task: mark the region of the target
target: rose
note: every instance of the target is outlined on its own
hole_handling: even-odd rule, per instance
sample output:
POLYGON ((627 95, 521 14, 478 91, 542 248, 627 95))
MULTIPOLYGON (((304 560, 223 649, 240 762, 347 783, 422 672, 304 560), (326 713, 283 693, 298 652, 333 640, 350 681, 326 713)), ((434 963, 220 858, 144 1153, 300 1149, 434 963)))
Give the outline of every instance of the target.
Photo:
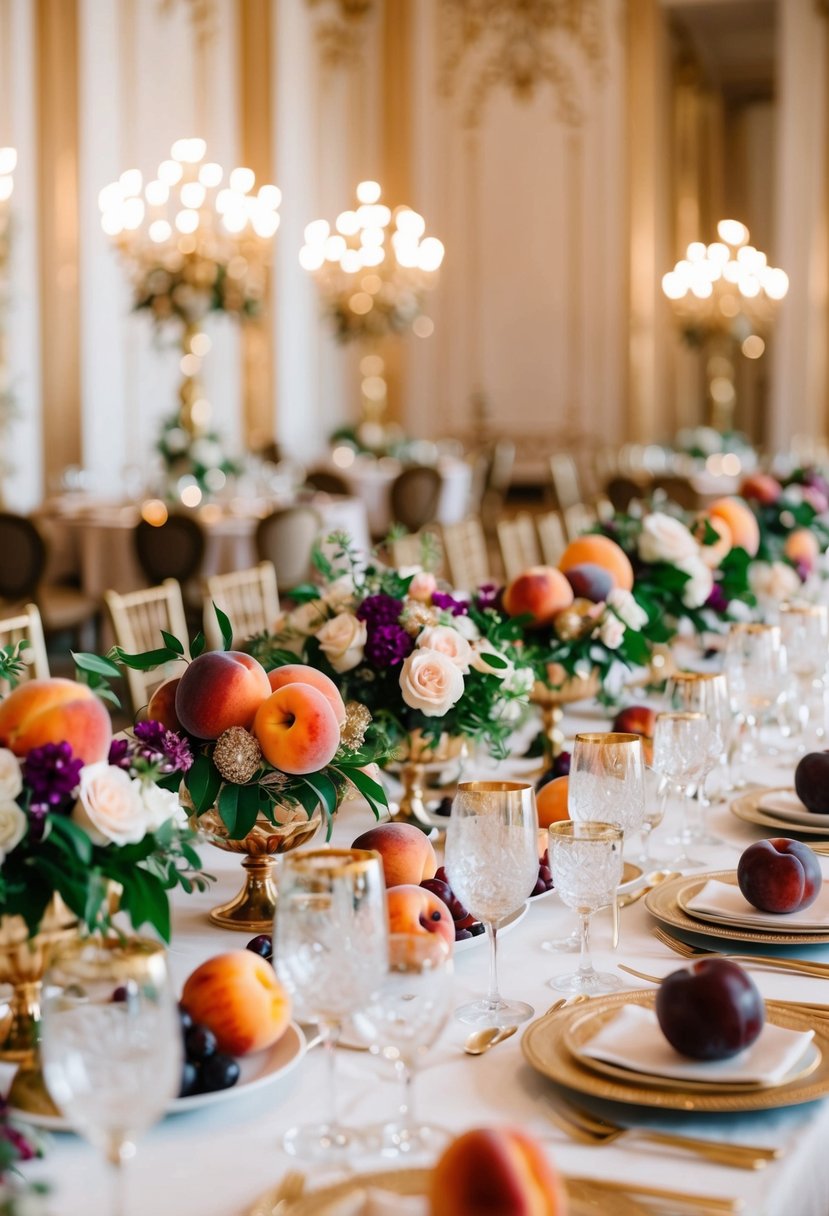
POLYGON ((606 602, 625 625, 632 630, 641 631, 648 622, 648 616, 644 609, 640 606, 631 593, 621 588, 615 588, 609 594, 606 602))
POLYGON ((326 586, 323 596, 323 600, 333 612, 339 613, 353 606, 354 596, 354 583, 350 572, 338 577, 326 586))
POLYGON ((146 816, 146 830, 150 832, 156 831, 172 818, 184 827, 187 821, 186 813, 180 803, 178 795, 173 791, 167 790, 151 781, 134 778, 133 784, 142 802, 146 816))
POLYGON ((621 619, 612 613, 607 613, 596 632, 597 637, 608 650, 615 650, 619 648, 623 640, 625 632, 625 626, 621 619))
POLYGON ((712 592, 714 580, 712 572, 701 558, 697 557, 676 563, 677 568, 690 576, 682 589, 682 601, 685 606, 692 609, 702 607, 707 601, 712 592))
POLYGON ((698 556, 698 544, 688 528, 680 521, 662 512, 654 512, 644 518, 638 544, 640 557, 647 562, 660 562, 677 563, 698 556))
POLYGON ((512 661, 491 646, 485 640, 472 646, 471 665, 475 670, 488 675, 492 675, 501 680, 505 680, 512 674, 514 667, 512 661))
POLYGON ((476 642, 480 637, 480 630, 473 620, 468 615, 460 614, 453 618, 453 626, 468 642, 476 642))
POLYGON ((443 651, 421 648, 413 651, 403 663, 399 681, 404 702, 413 709, 419 710, 427 717, 442 717, 462 697, 464 690, 463 675, 451 658, 443 651))
POLYGON ((782 601, 797 596, 801 587, 800 579, 796 571, 790 566, 781 562, 771 563, 756 561, 750 564, 748 571, 748 580, 751 591, 760 600, 782 601))
POLYGON ((21 770, 17 757, 8 749, 0 748, 0 802, 10 801, 15 799, 22 792, 23 784, 21 770))
POLYGON ((468 641, 452 626, 437 625, 424 630, 417 640, 418 648, 437 651, 447 656, 464 675, 468 672, 472 658, 472 649, 468 641))
POLYGON ((367 637, 367 624, 349 613, 341 612, 326 622, 318 632, 317 637, 321 650, 334 670, 339 673, 344 673, 354 668, 362 661, 367 637))
POLYGON ((415 573, 409 585, 408 594, 410 598, 427 604, 431 603, 432 595, 437 588, 437 582, 433 573, 420 570, 415 573))
POLYGON ((142 798, 128 774, 122 770, 102 762, 82 768, 77 801, 71 816, 74 822, 84 829, 95 844, 104 845, 111 843, 122 845, 140 842, 147 833, 149 817, 142 798))
POLYGON ((301 605, 292 612, 288 620, 288 627, 291 632, 304 636, 308 636, 316 633, 326 620, 328 616, 326 605, 322 600, 314 600, 301 605))
POLYGON ((28 823, 27 816, 14 800, 0 800, 0 863, 19 844, 26 832, 28 823))

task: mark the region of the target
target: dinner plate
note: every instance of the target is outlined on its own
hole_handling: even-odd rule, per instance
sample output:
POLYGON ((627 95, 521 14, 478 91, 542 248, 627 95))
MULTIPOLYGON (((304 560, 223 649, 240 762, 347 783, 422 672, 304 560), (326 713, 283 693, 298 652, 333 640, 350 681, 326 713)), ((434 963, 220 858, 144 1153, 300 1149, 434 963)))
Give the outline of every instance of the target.
POLYGON ((829 837, 829 816, 813 815, 815 823, 807 822, 800 823, 787 818, 778 817, 771 811, 762 810, 760 803, 770 794, 781 792, 789 787, 763 787, 751 791, 734 799, 730 805, 731 813, 741 820, 763 827, 769 827, 793 836, 803 835, 815 837, 829 837))
POLYGON ((679 901, 680 896, 684 903, 701 889, 708 880, 713 879, 725 882, 736 883, 736 871, 731 870, 681 876, 660 884, 644 897, 645 906, 653 916, 664 923, 688 933, 716 938, 722 941, 752 942, 764 945, 787 945, 798 946, 829 943, 829 932, 779 932, 757 928, 715 924, 685 912, 679 901))
MULTIPOLYGON (((235 1086, 222 1090, 173 1099, 166 1109, 166 1115, 177 1115, 247 1096, 275 1082, 298 1065, 306 1050, 306 1039, 301 1028, 292 1021, 283 1035, 271 1048, 239 1059, 240 1076, 235 1086)), ((54 1116, 23 1111, 14 1111, 17 1115, 31 1125, 51 1131, 74 1131, 71 1122, 62 1116, 54 1116)))
POLYGON ((753 1088, 738 1092, 725 1092, 716 1084, 691 1092, 672 1078, 647 1086, 624 1079, 610 1077, 587 1068, 568 1043, 578 1051, 591 1036, 626 1003, 654 1008, 656 992, 651 990, 627 991, 591 998, 588 1018, 585 1005, 570 1005, 530 1023, 522 1038, 522 1052, 532 1067, 558 1084, 583 1094, 611 1101, 653 1108, 715 1113, 744 1112, 778 1108, 810 1102, 829 1094, 829 1027, 812 1023, 808 1013, 767 1003, 766 1016, 769 1023, 800 1031, 814 1031, 814 1045, 820 1056, 818 1064, 808 1075, 794 1077, 777 1086, 753 1088))
MULTIPOLYGON (((758 919, 751 918, 749 913, 745 918, 739 915, 730 915, 728 911, 693 908, 689 905, 708 880, 709 876, 701 884, 697 884, 694 890, 690 890, 686 887, 677 894, 677 903, 681 910, 690 917, 711 924, 729 928, 752 929, 766 933, 777 933, 776 925, 763 923, 758 919)), ((799 925, 794 923, 783 914, 779 914, 775 919, 776 923, 786 924, 787 933, 796 934, 800 939, 803 935, 824 932, 829 933, 829 922, 823 930, 816 921, 809 925, 799 925)), ((736 871, 732 871, 730 885, 737 885, 736 871)), ((769 923, 775 915, 771 913, 761 914, 769 917, 769 923)))

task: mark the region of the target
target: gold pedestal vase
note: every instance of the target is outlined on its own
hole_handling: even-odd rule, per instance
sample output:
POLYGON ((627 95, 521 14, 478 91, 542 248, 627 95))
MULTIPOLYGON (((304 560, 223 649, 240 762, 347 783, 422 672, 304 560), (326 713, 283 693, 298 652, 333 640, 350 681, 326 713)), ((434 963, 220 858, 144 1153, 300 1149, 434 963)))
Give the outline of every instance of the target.
POLYGON ((554 760, 564 749, 565 735, 561 725, 564 715, 564 705, 593 698, 597 695, 601 687, 598 675, 595 671, 586 677, 573 676, 567 679, 559 686, 551 687, 540 681, 536 681, 530 697, 531 703, 539 707, 542 717, 542 728, 550 758, 554 760))
POLYGON ((400 766, 399 775, 403 788, 396 812, 391 816, 392 822, 407 822, 430 828, 447 826, 445 818, 433 816, 429 811, 425 802, 428 789, 428 775, 442 773, 449 762, 462 760, 468 752, 466 737, 442 734, 433 747, 420 730, 412 731, 398 756, 400 766))

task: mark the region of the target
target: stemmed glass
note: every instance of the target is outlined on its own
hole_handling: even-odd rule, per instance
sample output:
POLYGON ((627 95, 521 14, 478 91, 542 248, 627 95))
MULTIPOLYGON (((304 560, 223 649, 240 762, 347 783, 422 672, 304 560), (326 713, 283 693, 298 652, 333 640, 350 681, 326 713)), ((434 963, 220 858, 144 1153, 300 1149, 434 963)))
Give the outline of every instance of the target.
POLYGON ((520 908, 533 889, 538 876, 537 817, 533 787, 524 783, 491 781, 460 783, 454 800, 445 843, 445 866, 450 884, 458 899, 474 917, 484 923, 490 944, 489 990, 486 997, 463 1005, 455 1012, 458 1019, 469 1024, 483 1026, 501 1026, 521 1023, 531 1017, 534 1011, 527 1003, 506 1000, 500 996, 497 973, 497 929, 500 921, 520 908))
POLYGON ((360 1140, 358 1134, 338 1123, 335 1078, 335 1050, 344 1018, 363 1009, 383 981, 388 964, 387 921, 383 872, 379 855, 367 850, 323 849, 287 854, 283 863, 274 928, 274 965, 278 976, 292 997, 296 1017, 319 1025, 328 1064, 327 1122, 288 1130, 283 1139, 284 1150, 296 1156, 321 1161, 346 1160, 360 1140))
POLYGON ((728 765, 727 739, 730 725, 728 686, 723 673, 676 672, 668 683, 668 697, 673 708, 678 711, 703 712, 710 726, 709 745, 706 755, 707 764, 695 794, 696 822, 689 821, 688 843, 715 847, 723 843, 721 839, 707 832, 704 821, 704 811, 710 804, 705 791, 706 783, 710 774, 717 765, 728 765))
POLYGON ((635 734, 618 732, 577 733, 571 759, 568 794, 569 813, 572 820, 582 822, 588 821, 609 823, 619 827, 626 838, 641 828, 645 810, 644 767, 641 737, 635 734))
POLYGON ((41 1049, 46 1086, 57 1106, 81 1135, 102 1152, 114 1170, 113 1216, 124 1216, 126 1195, 123 1166, 136 1154, 136 1140, 159 1119, 180 1088, 183 1053, 179 1018, 162 946, 144 939, 96 938, 73 942, 55 957, 44 978, 41 1038, 41 1049))
POLYGON ((388 973, 382 986, 374 992, 359 1017, 361 1032, 367 1029, 374 1051, 393 1062, 402 1082, 402 1100, 398 1119, 382 1127, 381 1152, 387 1155, 432 1153, 450 1133, 417 1121, 414 1106, 414 1079, 420 1059, 438 1040, 448 1017, 452 993, 451 945, 436 934, 421 935, 395 934, 390 936, 388 973))
POLYGON ((798 750, 802 752, 815 745, 825 747, 826 729, 825 677, 829 650, 829 611, 825 604, 801 603, 788 603, 780 606, 779 625, 797 698, 798 750), (810 723, 812 727, 812 739, 808 738, 810 723))
POLYGON ((704 863, 690 856, 684 851, 690 839, 690 831, 687 823, 689 802, 696 788, 708 770, 712 750, 710 722, 702 711, 664 712, 657 715, 654 732, 653 769, 663 779, 660 789, 663 806, 674 789, 682 796, 683 825, 679 838, 682 853, 671 861, 677 867, 693 868, 704 863))
POLYGON ((595 911, 615 900, 622 873, 623 831, 615 825, 593 821, 587 822, 570 822, 553 823, 549 829, 551 867, 555 885, 564 903, 579 912, 581 932, 581 950, 578 971, 549 980, 550 987, 571 994, 596 994, 618 990, 622 985, 620 979, 611 973, 597 972, 593 966, 590 952, 589 929, 590 918, 595 911))
POLYGON ((732 711, 738 714, 746 730, 741 759, 743 764, 757 759, 760 728, 763 717, 778 701, 783 692, 786 672, 786 652, 782 642, 781 628, 777 625, 750 623, 737 623, 732 625, 727 639, 724 662, 732 711))

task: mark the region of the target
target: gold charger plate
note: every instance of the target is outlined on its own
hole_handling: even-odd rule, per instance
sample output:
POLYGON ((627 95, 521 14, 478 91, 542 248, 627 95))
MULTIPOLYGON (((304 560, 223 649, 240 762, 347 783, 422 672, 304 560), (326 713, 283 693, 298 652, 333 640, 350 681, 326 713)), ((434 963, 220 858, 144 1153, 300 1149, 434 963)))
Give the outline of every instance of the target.
POLYGON ((710 879, 736 884, 736 871, 729 870, 693 875, 683 875, 676 879, 666 881, 655 888, 644 898, 645 906, 652 915, 664 923, 688 933, 713 937, 723 941, 738 941, 751 942, 767 945, 791 945, 829 944, 829 929, 825 932, 782 932, 739 926, 729 922, 727 926, 710 922, 688 914, 679 903, 680 896, 685 903, 710 879))
MULTIPOLYGON (((357 1175, 336 1183, 314 1189, 291 1203, 279 1202, 279 1184, 260 1196, 249 1211, 248 1216, 313 1216, 330 1216, 344 1199, 372 1188, 403 1196, 426 1196, 431 1170, 422 1168, 381 1171, 357 1175)), ((568 1197, 568 1216, 593 1216, 606 1211, 608 1189, 598 1185, 593 1189, 588 1179, 564 1179, 568 1197)), ((613 1216, 641 1216, 645 1209, 632 1196, 613 1190, 613 1216)))
MULTIPOLYGON (((593 1035, 583 1036, 582 1022, 599 1016, 601 1025, 608 1021, 602 1011, 589 1011, 564 1031, 564 1044, 582 1066, 589 1070, 625 1083, 638 1086, 664 1088, 666 1083, 665 1077, 614 1064, 587 1054, 582 1048, 592 1039, 593 1035)), ((820 1048, 812 1041, 801 1058, 779 1082, 767 1083, 754 1081, 716 1082, 716 1092, 725 1094, 736 1093, 755 1093, 800 1080, 812 1074, 820 1066, 822 1059, 820 1048)), ((682 1078, 670 1078, 670 1085, 682 1091, 711 1093, 712 1082, 682 1078)))
POLYGON ((597 1074, 583 1066, 565 1044, 570 1031, 577 1049, 624 1005, 631 1003, 654 1008, 655 991, 624 991, 590 999, 591 1016, 585 1018, 585 1006, 568 1006, 531 1023, 522 1037, 522 1052, 532 1067, 558 1084, 580 1093, 606 1100, 652 1108, 717 1113, 754 1111, 779 1108, 814 1101, 829 1094, 829 1027, 813 1026, 807 1013, 767 1005, 767 1022, 799 1031, 814 1031, 814 1040, 821 1057, 817 1068, 808 1076, 793 1079, 776 1087, 755 1089, 738 1093, 724 1093, 711 1084, 707 1091, 691 1092, 680 1090, 673 1079, 664 1079, 661 1086, 646 1087, 597 1074))
POLYGON ((730 810, 735 817, 758 826, 772 828, 787 834, 817 837, 829 837, 829 815, 813 815, 815 823, 799 823, 786 819, 777 817, 772 811, 763 810, 760 804, 768 794, 790 791, 791 787, 763 787, 751 791, 731 801, 730 810))
MULTIPOLYGON (((775 929, 714 912, 693 910, 688 904, 711 876, 707 875, 691 890, 685 885, 677 894, 677 903, 680 909, 691 918, 722 927, 742 929, 751 928, 764 933, 776 933, 775 929)), ((811 935, 822 931, 810 926, 800 926, 789 924, 788 932, 797 936, 798 940, 803 939, 804 935, 811 935)), ((720 881, 728 881, 730 885, 737 885, 736 871, 727 871, 728 878, 720 881)), ((829 935, 829 924, 824 931, 829 935)))

